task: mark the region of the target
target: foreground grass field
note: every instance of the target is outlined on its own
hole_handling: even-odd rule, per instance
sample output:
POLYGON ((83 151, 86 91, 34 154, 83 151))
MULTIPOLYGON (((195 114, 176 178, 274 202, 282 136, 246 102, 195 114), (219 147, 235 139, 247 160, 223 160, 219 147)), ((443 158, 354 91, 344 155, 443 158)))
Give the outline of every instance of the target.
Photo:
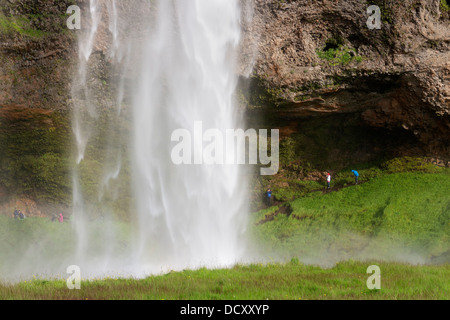
POLYGON ((393 263, 373 262, 358 262, 350 261, 337 264, 331 269, 303 265, 294 259, 290 263, 261 265, 237 266, 231 269, 217 270, 202 269, 194 271, 173 272, 165 275, 149 277, 141 280, 127 279, 114 279, 82 281, 80 290, 69 290, 64 280, 52 281, 34 279, 11 286, 0 285, 0 299, 72 299, 89 300, 112 299, 196 300, 220 299, 233 300, 293 300, 324 299, 434 299, 450 300, 450 266, 413 266, 393 263), (370 275, 366 273, 368 265, 377 264, 381 270, 381 289, 368 290, 366 283, 370 275))

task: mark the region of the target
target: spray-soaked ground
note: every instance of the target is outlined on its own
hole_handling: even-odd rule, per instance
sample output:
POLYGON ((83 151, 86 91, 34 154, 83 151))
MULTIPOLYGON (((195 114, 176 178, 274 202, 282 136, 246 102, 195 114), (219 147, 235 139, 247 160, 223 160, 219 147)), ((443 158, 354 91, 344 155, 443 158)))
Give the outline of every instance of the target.
MULTIPOLYGON (((76 255, 76 235, 70 222, 60 223, 40 218, 30 218, 22 222, 8 217, 1 217, 0 256, 0 281, 15 282, 39 278, 66 279, 71 275, 67 273, 67 268, 72 265, 80 266, 82 279, 105 278, 142 278, 152 274, 158 274, 186 269, 196 269, 202 265, 167 266, 156 261, 151 265, 136 265, 132 258, 132 233, 128 223, 100 220, 87 223, 87 232, 93 236, 86 254, 89 258, 80 263, 76 255), (105 243, 105 228, 113 230, 116 237, 114 243, 105 243), (105 250, 108 250, 108 260, 105 254, 105 250)), ((283 244, 270 238, 269 233, 259 226, 252 231, 244 258, 238 262, 246 264, 251 263, 288 261, 293 257, 297 257, 302 263, 317 265, 327 268, 332 267, 338 262, 349 260, 390 261, 414 264, 433 264, 448 263, 448 257, 442 256, 441 260, 430 259, 431 249, 427 249, 422 245, 411 246, 411 243, 393 235, 382 235, 375 237, 366 236, 346 230, 336 230, 330 226, 317 233, 313 227, 309 232, 298 233, 294 236, 285 239, 283 244)), ((207 268, 220 268, 233 266, 223 264, 219 265, 207 264, 207 268)))

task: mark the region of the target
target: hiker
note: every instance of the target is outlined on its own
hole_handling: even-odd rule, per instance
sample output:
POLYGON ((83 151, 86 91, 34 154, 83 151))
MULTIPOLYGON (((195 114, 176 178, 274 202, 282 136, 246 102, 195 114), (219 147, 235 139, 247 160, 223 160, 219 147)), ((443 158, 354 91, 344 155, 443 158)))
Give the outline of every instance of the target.
POLYGON ((19 216, 19 212, 16 208, 14 211, 14 219, 16 219, 17 220, 19 216))
POLYGON ((272 192, 270 188, 268 188, 266 192, 266 197, 267 195, 266 202, 267 200, 267 205, 270 206, 272 205, 272 199, 271 201, 272 192))
POLYGON ((25 219, 25 215, 22 213, 23 212, 19 210, 19 214, 20 220, 24 220, 25 219))
POLYGON ((63 216, 63 215, 61 212, 59 215, 59 222, 62 223, 64 219, 63 216))
POLYGON ((331 177, 330 173, 327 173, 327 179, 326 177, 327 183, 327 189, 330 189, 331 187, 331 177))
POLYGON ((53 214, 51 220, 51 222, 55 222, 57 219, 57 218, 56 214, 53 214))
POLYGON ((358 180, 359 174, 356 170, 352 170, 353 175, 354 173, 355 179, 355 184, 358 184, 358 180))

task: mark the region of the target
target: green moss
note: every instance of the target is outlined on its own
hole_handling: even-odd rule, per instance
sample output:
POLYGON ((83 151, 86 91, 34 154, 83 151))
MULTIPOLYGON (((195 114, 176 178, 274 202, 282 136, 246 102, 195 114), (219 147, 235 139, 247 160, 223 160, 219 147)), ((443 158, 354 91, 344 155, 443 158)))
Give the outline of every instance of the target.
POLYGON ((0 128, 0 185, 4 187, 9 195, 25 195, 40 201, 45 201, 51 203, 68 203, 70 196, 69 161, 70 140, 69 125, 67 116, 58 113, 42 114, 20 109, 16 111, 12 110, 10 117, 2 120, 0 128))
POLYGON ((239 101, 243 102, 247 105, 249 109, 254 109, 264 107, 271 108, 280 106, 284 101, 283 95, 284 93, 282 88, 278 87, 272 87, 262 78, 258 76, 253 76, 249 81, 249 90, 244 93, 241 92, 243 96, 238 96, 239 101))
POLYGON ((23 108, 14 109, 10 107, 3 112, 4 116, 0 121, 0 187, 7 197, 1 201, 8 201, 10 197, 26 197, 37 201, 39 205, 72 205, 72 171, 77 168, 78 177, 85 201, 93 217, 103 215, 106 210, 124 219, 128 217, 132 201, 130 189, 130 167, 127 152, 129 121, 126 116, 118 117, 115 110, 104 110, 91 125, 92 130, 89 145, 79 166, 76 166, 72 151, 75 151, 74 140, 69 113, 44 110, 38 110, 23 108), (117 170, 116 163, 111 160, 122 159, 119 175, 107 180, 107 174, 117 170))
POLYGON ((41 30, 33 29, 31 20, 27 16, 11 17, 7 17, 0 12, 0 33, 9 34, 20 34, 20 35, 32 38, 43 38, 51 33, 41 30))
POLYGON ((317 51, 318 57, 322 59, 327 61, 330 66, 346 65, 354 61, 358 63, 363 62, 363 57, 355 55, 352 50, 345 46, 341 46, 337 48, 331 48, 327 49, 325 48, 317 51))
POLYGON ((286 137, 280 141, 280 146, 279 157, 280 163, 285 164, 289 163, 295 160, 295 141, 294 139, 290 137, 286 137))

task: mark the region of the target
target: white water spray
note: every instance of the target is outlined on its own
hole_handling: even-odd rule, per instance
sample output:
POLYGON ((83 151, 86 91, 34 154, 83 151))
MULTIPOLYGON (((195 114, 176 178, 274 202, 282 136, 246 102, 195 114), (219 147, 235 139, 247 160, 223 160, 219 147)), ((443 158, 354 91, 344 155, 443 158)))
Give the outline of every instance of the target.
POLYGON ((74 171, 74 225, 78 240, 75 262, 92 274, 105 272, 130 273, 135 276, 162 271, 202 267, 226 267, 242 260, 245 248, 242 237, 246 222, 246 181, 238 165, 217 165, 177 166, 171 162, 171 133, 178 128, 192 129, 195 121, 202 121, 204 127, 222 130, 235 128, 241 124, 236 118, 233 96, 237 83, 235 63, 240 37, 240 8, 237 0, 161 1, 121 2, 120 6, 114 1, 90 0, 90 27, 80 37, 80 68, 75 95, 81 96, 80 101, 75 107, 73 127, 77 143, 77 165, 74 171), (115 124, 120 123, 125 96, 131 96, 129 110, 132 115, 132 124, 130 149, 125 152, 120 151, 121 139, 106 137, 101 174, 98 178, 98 202, 94 207, 87 202, 90 190, 81 185, 81 173, 87 150, 98 132, 102 109, 109 107, 114 115, 108 118, 115 124), (121 171, 123 156, 131 165, 131 187, 132 201, 129 215, 134 227, 126 254, 116 255, 116 249, 120 246, 111 216, 110 206, 104 198, 108 188, 112 188, 121 171), (116 73, 114 106, 103 106, 97 92, 92 92, 92 83, 96 82, 94 51, 106 43, 110 49, 109 56, 112 70, 116 73), (136 39, 127 34, 133 24, 129 19, 149 11, 148 23, 140 26, 146 30, 136 39), (92 234, 88 222, 95 215, 93 211, 104 216, 102 233, 92 234), (100 27, 106 20, 110 36, 99 34, 100 27), (128 15, 120 16, 126 10, 128 15))

